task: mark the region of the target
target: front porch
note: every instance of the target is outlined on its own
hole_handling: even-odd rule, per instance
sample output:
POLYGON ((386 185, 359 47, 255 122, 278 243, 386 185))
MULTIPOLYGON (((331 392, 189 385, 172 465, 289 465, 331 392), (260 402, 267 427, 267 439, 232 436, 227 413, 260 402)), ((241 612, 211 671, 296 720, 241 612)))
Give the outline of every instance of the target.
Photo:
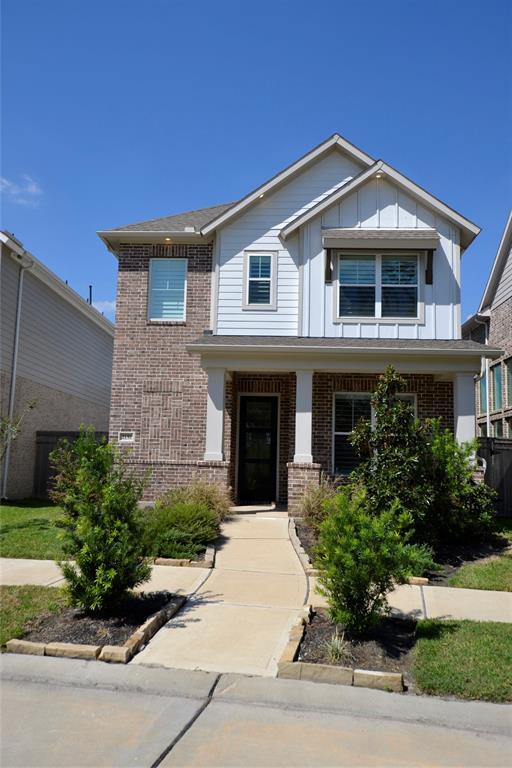
MULTIPOLYGON (((405 395, 418 418, 441 417, 444 426, 453 430, 460 441, 472 440, 475 433, 474 410, 474 375, 479 372, 481 348, 462 347, 465 354, 461 355, 461 342, 436 342, 437 348, 428 350, 421 344, 409 342, 407 348, 389 346, 382 355, 382 347, 370 348, 366 345, 344 349, 335 343, 346 340, 290 340, 287 349, 268 338, 266 351, 243 343, 229 350, 202 338, 191 347, 201 346, 202 365, 208 375, 208 393, 205 461, 222 463, 226 470, 237 504, 284 503, 293 511, 307 483, 319 481, 322 472, 332 476, 349 473, 357 461, 347 437, 360 415, 370 417, 370 398, 379 376, 389 362, 398 369, 406 381, 405 395), (308 350, 297 349, 296 341, 310 341, 308 350), (323 345, 314 347, 314 341, 321 341, 323 345), (332 344, 326 349, 325 341, 332 344)), ((363 340, 350 340, 353 345, 363 340)))

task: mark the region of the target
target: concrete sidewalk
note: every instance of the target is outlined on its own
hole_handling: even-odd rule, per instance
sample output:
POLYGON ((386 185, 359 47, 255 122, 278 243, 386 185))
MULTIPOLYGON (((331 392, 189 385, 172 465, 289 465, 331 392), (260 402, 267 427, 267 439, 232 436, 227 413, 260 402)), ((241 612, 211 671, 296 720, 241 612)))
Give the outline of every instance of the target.
POLYGON ((356 766, 508 766, 512 762, 511 709, 508 705, 456 701, 323 684, 176 670, 152 669, 133 665, 117 666, 75 660, 7 655, 0 660, 2 709, 0 764, 5 768, 89 767, 164 766, 242 766, 246 768, 356 766))
POLYGON ((253 515, 233 515, 223 525, 223 541, 217 551, 215 568, 179 614, 157 633, 147 646, 131 663, 269 676, 276 675, 278 659, 288 640, 289 631, 303 607, 307 592, 307 580, 288 536, 288 519, 271 511, 253 515))

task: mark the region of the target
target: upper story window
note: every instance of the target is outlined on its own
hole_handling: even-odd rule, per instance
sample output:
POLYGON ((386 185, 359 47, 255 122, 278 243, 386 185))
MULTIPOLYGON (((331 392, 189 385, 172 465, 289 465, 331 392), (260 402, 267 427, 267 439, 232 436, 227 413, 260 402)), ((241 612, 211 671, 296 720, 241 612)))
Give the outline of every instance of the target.
POLYGON ((340 253, 339 258, 338 279, 339 283, 338 316, 342 318, 414 319, 419 317, 419 254, 346 254, 340 253))
POLYGON ((502 377, 501 364, 499 363, 491 368, 492 377, 493 405, 493 410, 499 410, 503 407, 502 388, 502 377))
POLYGON ((246 252, 244 264, 244 296, 243 309, 276 309, 276 302, 277 254, 273 252, 246 252))
POLYGON ((186 295, 187 273, 187 259, 179 258, 159 258, 150 260, 149 275, 148 318, 151 321, 177 322, 186 320, 186 295))

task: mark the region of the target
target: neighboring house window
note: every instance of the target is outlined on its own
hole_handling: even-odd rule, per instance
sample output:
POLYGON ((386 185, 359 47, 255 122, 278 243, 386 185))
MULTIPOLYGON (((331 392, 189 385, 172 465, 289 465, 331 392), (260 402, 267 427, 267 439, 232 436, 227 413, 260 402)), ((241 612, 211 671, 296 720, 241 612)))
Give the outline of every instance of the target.
POLYGON ((487 411, 487 380, 485 376, 482 376, 479 380, 479 409, 480 413, 485 414, 487 411))
POLYGON ((512 357, 506 361, 505 365, 506 373, 506 379, 507 405, 512 408, 512 357))
POLYGON ((493 422, 493 431, 494 437, 503 437, 503 423, 502 419, 497 421, 493 422))
POLYGON ((493 395, 493 410, 500 410, 502 407, 502 379, 501 364, 498 364, 492 367, 493 395))
POLYGON ((417 254, 343 254, 339 255, 338 280, 339 287, 338 306, 338 316, 344 318, 417 318, 419 314, 419 258, 417 254))
POLYGON ((339 265, 339 296, 340 316, 352 316, 371 317, 375 316, 376 286, 376 269, 374 256, 345 256, 341 255, 339 265))
POLYGON ((149 273, 149 289, 148 316, 149 320, 169 322, 184 321, 186 316, 187 259, 161 258, 163 259, 151 259, 149 273))
POLYGON ((254 308, 275 309, 276 301, 276 280, 277 254, 273 253, 245 253, 246 260, 244 265, 245 275, 245 295, 244 308, 254 308))
POLYGON ((511 417, 507 417, 505 421, 506 421, 507 426, 508 436, 510 438, 512 438, 512 415, 511 417))
MULTIPOLYGON (((334 475, 347 475, 358 465, 359 460, 355 450, 350 442, 349 437, 360 418, 369 419, 373 424, 374 418, 373 409, 371 405, 372 393, 336 393, 334 400, 334 475)), ((397 394, 397 398, 410 404, 412 417, 416 417, 416 396, 412 394, 397 394)))
POLYGON ((487 437, 487 425, 485 424, 480 424, 479 427, 480 436, 483 437, 487 437))

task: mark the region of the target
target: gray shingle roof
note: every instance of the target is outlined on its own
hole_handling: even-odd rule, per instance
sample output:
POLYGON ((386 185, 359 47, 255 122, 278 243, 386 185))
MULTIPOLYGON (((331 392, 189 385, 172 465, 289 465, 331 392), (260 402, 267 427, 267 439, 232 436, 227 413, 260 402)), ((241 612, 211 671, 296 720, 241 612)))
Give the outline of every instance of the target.
POLYGON ((326 228, 321 231, 324 236, 352 239, 369 239, 416 240, 423 240, 428 238, 439 239, 439 234, 434 228, 402 229, 379 229, 375 228, 371 229, 357 228, 326 228))
POLYGON ((389 349, 420 351, 435 351, 444 352, 448 351, 473 352, 480 354, 492 355, 497 353, 501 354, 501 350, 470 340, 427 340, 348 338, 305 337, 279 336, 214 335, 207 335, 198 338, 188 346, 193 347, 202 347, 207 346, 211 348, 220 347, 274 348, 295 347, 299 349, 303 348, 334 349, 366 349, 370 350, 389 349))
POLYGON ((229 209, 234 203, 228 203, 181 213, 131 224, 108 230, 112 232, 126 231, 149 232, 172 232, 185 231, 185 227, 192 227, 197 231, 206 224, 229 209))

